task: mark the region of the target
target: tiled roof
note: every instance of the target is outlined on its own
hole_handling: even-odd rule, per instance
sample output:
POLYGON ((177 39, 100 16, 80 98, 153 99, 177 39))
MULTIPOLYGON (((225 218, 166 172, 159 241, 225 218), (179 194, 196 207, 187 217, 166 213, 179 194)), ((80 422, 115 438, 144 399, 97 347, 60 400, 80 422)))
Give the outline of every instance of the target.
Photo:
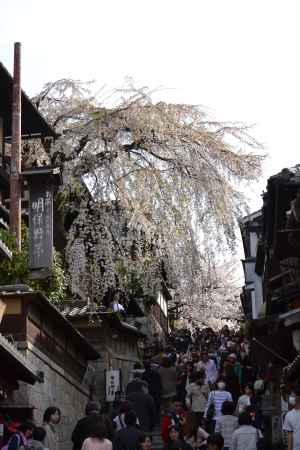
POLYGON ((86 304, 84 305, 77 306, 71 305, 65 305, 62 311, 60 312, 67 318, 72 318, 88 316, 95 315, 106 312, 105 308, 95 304, 86 304))
POLYGON ((77 306, 71 305, 65 305, 61 313, 68 319, 72 322, 72 319, 95 316, 99 316, 100 322, 105 319, 110 321, 110 322, 114 327, 121 328, 140 337, 145 337, 145 334, 137 328, 137 327, 119 319, 118 314, 111 310, 106 310, 108 309, 104 307, 93 303, 91 304, 82 304, 77 306))

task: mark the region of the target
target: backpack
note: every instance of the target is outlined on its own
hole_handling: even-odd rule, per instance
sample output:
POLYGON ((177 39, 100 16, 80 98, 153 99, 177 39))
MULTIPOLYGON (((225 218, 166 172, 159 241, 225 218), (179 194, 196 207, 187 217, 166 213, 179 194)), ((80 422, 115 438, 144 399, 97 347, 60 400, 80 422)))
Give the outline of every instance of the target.
POLYGON ((18 449, 21 450, 25 450, 29 447, 25 446, 24 441, 20 433, 14 433, 10 438, 8 442, 1 450, 9 450, 9 447, 12 440, 16 435, 18 439, 18 449))

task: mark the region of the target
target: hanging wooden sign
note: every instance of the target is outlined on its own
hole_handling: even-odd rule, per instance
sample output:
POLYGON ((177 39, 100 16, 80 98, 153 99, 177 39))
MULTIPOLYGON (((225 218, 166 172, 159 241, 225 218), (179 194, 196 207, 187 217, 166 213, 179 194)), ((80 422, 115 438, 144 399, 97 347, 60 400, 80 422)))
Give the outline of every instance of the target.
POLYGON ((52 265, 53 257, 53 188, 56 183, 53 175, 57 175, 57 169, 50 169, 38 168, 36 169, 27 170, 22 173, 28 179, 29 199, 29 269, 41 271, 39 276, 47 276, 52 265))
POLYGON ((30 178, 29 189, 29 269, 35 269, 48 268, 52 266, 53 250, 53 186, 51 178, 47 178, 40 176, 30 178))

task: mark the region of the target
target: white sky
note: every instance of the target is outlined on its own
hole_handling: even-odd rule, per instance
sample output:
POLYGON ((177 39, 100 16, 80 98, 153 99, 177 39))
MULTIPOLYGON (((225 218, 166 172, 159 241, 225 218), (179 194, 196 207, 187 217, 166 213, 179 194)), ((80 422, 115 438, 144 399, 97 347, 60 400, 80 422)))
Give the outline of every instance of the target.
POLYGON ((0 6, 0 59, 12 72, 13 44, 17 40, 22 42, 22 86, 29 95, 36 93, 48 81, 64 77, 88 80, 95 79, 101 84, 111 86, 120 85, 126 76, 132 76, 136 82, 152 87, 163 86, 170 89, 161 94, 163 100, 207 105, 216 118, 243 121, 257 125, 256 134, 264 144, 269 157, 265 165, 265 176, 251 192, 253 209, 260 206, 259 194, 265 185, 267 177, 285 167, 300 162, 298 138, 298 123, 300 66, 299 59, 300 28, 299 24, 300 2, 289 0, 282 1, 270 0, 159 0, 59 0, 2 0, 0 6))

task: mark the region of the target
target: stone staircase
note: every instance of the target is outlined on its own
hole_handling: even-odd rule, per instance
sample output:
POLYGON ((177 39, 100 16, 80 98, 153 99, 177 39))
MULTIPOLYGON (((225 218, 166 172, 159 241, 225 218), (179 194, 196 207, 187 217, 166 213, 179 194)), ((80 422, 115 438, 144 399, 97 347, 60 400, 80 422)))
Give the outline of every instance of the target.
POLYGON ((164 444, 161 436, 161 432, 160 425, 156 425, 156 426, 152 432, 152 440, 153 438, 152 449, 155 450, 162 450, 164 446, 164 444))

